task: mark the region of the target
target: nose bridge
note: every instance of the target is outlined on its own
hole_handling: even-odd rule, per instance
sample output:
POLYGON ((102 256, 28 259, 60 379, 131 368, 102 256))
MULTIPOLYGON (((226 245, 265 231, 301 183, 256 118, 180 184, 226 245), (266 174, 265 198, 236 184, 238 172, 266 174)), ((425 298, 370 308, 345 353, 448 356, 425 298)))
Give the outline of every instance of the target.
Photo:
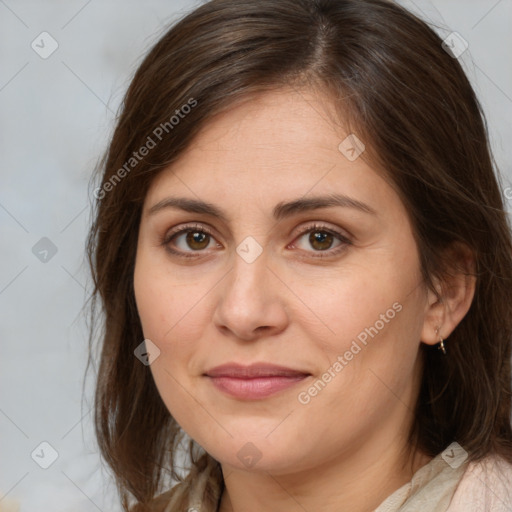
POLYGON ((261 300, 265 294, 269 294, 268 284, 268 277, 269 269, 267 268, 268 260, 268 252, 264 251, 262 246, 253 239, 251 240, 245 239, 237 246, 230 278, 227 282, 226 298, 230 297, 235 300, 244 300, 247 305, 253 300, 261 300))
POLYGON ((237 246, 232 268, 224 283, 219 299, 215 316, 215 321, 218 327, 229 330, 238 337, 244 339, 252 339, 255 335, 263 330, 258 328, 265 327, 265 332, 278 332, 285 326, 287 319, 279 289, 268 266, 269 260, 269 253, 259 244, 254 240, 245 239, 237 246))

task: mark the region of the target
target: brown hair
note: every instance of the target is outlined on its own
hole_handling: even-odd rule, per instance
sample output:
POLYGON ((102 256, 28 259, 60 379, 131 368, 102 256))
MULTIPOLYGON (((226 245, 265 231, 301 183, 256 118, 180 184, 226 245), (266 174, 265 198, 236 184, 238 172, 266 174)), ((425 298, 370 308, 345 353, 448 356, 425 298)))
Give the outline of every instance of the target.
MULTIPOLYGON (((95 427, 101 453, 113 471, 125 511, 136 501, 140 510, 157 510, 159 501, 146 506, 161 489, 165 473, 178 481, 183 479, 176 459, 182 432, 166 408, 156 388, 150 370, 134 357, 134 349, 144 340, 134 298, 133 275, 141 208, 150 182, 160 171, 174 162, 212 116, 257 93, 285 87, 313 87, 328 94, 333 111, 366 145, 365 158, 384 170, 407 207, 418 246, 425 285, 434 290, 433 279, 449 271, 450 263, 445 250, 457 242, 471 248, 476 263, 476 291, 470 310, 447 340, 448 355, 422 344, 424 370, 410 442, 434 457, 455 440, 467 450, 472 461, 494 452, 512 462, 511 397, 512 289, 512 242, 499 181, 491 155, 485 116, 459 61, 442 48, 442 40, 428 25, 396 4, 381 0, 215 0, 204 4, 173 26, 156 44, 139 67, 126 94, 111 143, 101 165, 102 183, 96 193, 95 218, 88 238, 88 254, 93 277, 92 318, 99 319, 96 298, 100 298, 103 318, 100 361, 95 398, 95 427), (143 157, 140 148, 150 145, 149 138, 156 144, 143 157)), ((194 451, 188 482, 209 468, 208 501, 214 503, 223 487, 219 464, 207 454, 194 451)), ((91 355, 93 351, 94 324, 91 330, 91 355)), ((175 509, 185 510, 184 500, 175 509)))

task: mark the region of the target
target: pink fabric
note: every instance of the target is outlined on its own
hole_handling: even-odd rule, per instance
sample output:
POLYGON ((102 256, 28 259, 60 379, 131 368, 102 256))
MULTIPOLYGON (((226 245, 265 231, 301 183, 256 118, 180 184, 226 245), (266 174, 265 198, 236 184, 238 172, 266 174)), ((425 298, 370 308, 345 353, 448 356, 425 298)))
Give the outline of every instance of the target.
POLYGON ((512 512, 512 465, 495 457, 488 457, 480 461, 469 464, 455 492, 446 512, 512 512))

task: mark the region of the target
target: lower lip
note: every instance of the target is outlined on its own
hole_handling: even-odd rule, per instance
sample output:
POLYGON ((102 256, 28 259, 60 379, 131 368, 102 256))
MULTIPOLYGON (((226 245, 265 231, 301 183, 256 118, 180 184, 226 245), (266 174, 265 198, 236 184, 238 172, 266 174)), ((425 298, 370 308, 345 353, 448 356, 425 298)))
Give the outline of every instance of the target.
POLYGON ((308 375, 298 375, 294 377, 273 376, 271 377, 245 378, 219 377, 209 377, 215 387, 231 396, 241 399, 252 400, 265 398, 283 390, 287 389, 304 380, 308 375))

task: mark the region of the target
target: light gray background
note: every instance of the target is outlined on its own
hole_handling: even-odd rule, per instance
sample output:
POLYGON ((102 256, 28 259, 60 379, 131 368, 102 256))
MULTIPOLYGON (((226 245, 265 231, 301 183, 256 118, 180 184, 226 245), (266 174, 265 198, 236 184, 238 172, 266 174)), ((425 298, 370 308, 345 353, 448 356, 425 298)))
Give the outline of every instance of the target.
MULTIPOLYGON (((82 386, 87 354, 87 331, 82 312, 88 279, 84 256, 84 244, 90 218, 88 188, 91 172, 108 141, 120 101, 138 62, 168 23, 201 2, 171 0, 133 1, 68 0, 30 1, 0 0, 0 334, 2 353, 0 364, 0 493, 8 495, 0 504, 2 512, 9 501, 18 501, 21 512, 120 511, 107 470, 102 469, 92 433, 91 416, 93 372, 87 380, 86 397, 82 406, 82 386), (47 469, 40 468, 30 455, 45 440, 58 452, 58 459, 47 469), (46 30, 60 45, 53 54, 44 60, 30 46, 46 30), (58 250, 45 264, 31 250, 42 237, 48 237, 58 250)), ((460 57, 487 113, 494 154, 509 187, 512 181, 512 0, 430 0, 400 2, 433 24, 443 37, 456 30, 469 42, 469 49, 460 57)), ((34 458, 40 461, 49 456, 48 448, 38 449, 34 458)))

